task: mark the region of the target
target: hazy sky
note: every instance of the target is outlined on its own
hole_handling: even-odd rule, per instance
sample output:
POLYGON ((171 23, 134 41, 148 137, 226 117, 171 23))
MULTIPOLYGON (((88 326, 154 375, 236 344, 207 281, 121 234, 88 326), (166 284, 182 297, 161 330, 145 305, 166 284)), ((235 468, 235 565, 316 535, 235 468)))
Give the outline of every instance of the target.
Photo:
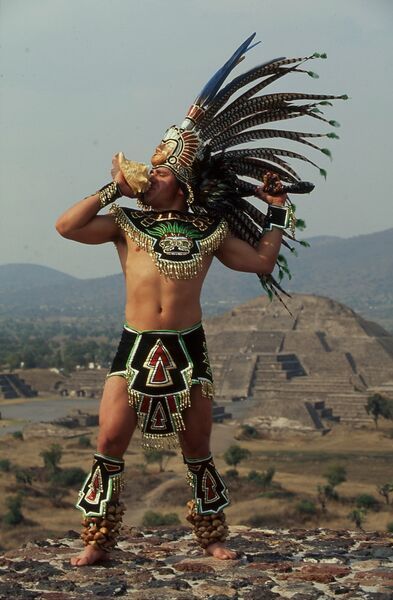
MULTIPOLYGON (((392 91, 393 1, 387 0, 53 0, 0 0, 0 76, 1 85, 0 164, 1 200, 0 263, 27 262, 47 265, 81 277, 95 277, 120 271, 112 245, 86 247, 60 238, 53 227, 57 216, 70 205, 109 182, 112 155, 122 149, 129 158, 147 162, 167 126, 181 122, 191 102, 211 75, 253 30, 262 43, 250 53, 234 74, 277 56, 305 56, 316 51, 327 51, 327 61, 313 61, 310 67, 321 75, 318 81, 301 74, 280 84, 275 90, 349 94, 351 101, 337 102, 328 115, 341 123, 340 140, 329 142, 334 162, 314 154, 310 156, 329 170, 326 183, 314 169, 297 165, 302 177, 318 184, 313 195, 297 199, 298 213, 308 222, 307 236, 332 235, 348 237, 393 227, 392 193, 389 184, 392 167, 392 91)), ((312 129, 303 122, 301 130, 312 129)))

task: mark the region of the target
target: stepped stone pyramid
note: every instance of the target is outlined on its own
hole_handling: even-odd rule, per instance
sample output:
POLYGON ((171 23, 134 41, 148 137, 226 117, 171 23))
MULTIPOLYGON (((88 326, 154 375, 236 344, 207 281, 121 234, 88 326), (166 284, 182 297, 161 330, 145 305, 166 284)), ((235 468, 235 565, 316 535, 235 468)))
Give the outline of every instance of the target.
POLYGON ((365 409, 367 397, 378 391, 390 397, 393 393, 393 336, 377 324, 365 320, 348 307, 328 298, 309 295, 294 295, 286 301, 292 317, 276 299, 271 303, 267 297, 258 297, 220 316, 207 320, 205 325, 211 362, 215 380, 217 402, 227 408, 234 418, 245 419, 252 417, 285 418, 301 427, 321 429, 331 426, 332 422, 339 422, 358 427, 374 424, 365 409))

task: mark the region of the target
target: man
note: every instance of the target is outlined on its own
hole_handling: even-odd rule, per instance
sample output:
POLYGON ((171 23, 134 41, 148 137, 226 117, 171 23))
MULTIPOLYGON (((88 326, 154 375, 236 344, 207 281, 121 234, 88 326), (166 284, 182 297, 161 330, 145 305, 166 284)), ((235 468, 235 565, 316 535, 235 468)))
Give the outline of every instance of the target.
MULTIPOLYGON (((119 502, 123 484, 123 456, 138 424, 146 444, 160 447, 163 441, 179 440, 195 499, 189 504, 188 520, 193 524, 198 543, 209 554, 220 559, 233 559, 237 555, 224 545, 227 529, 223 510, 229 503, 228 491, 214 464, 210 451, 210 438, 212 423, 212 379, 201 321, 200 292, 214 255, 230 269, 256 273, 271 290, 275 283, 270 277, 277 260, 284 228, 288 226, 289 210, 284 207, 287 197, 278 176, 292 184, 291 191, 305 191, 293 170, 276 155, 286 151, 258 149, 227 152, 227 147, 261 137, 256 130, 237 136, 254 119, 253 124, 266 121, 266 107, 260 110, 238 99, 215 117, 230 95, 239 89, 239 78, 221 89, 223 81, 251 45, 252 35, 202 90, 181 126, 169 128, 152 158, 152 168, 147 179, 138 190, 130 172, 134 166, 120 154, 113 157, 113 182, 70 208, 57 220, 58 233, 69 239, 88 244, 115 243, 126 285, 125 329, 105 385, 100 407, 100 424, 96 455, 92 470, 81 491, 77 505, 85 514, 83 536, 85 550, 71 561, 76 566, 92 564, 104 558, 115 545, 125 507, 119 502), (99 210, 121 196, 137 197, 144 210, 139 211, 114 204, 107 215, 98 215, 99 210), (268 203, 269 209, 266 217, 240 196, 252 193, 268 203), (258 171, 267 185, 258 187, 238 178, 239 174, 255 177, 258 171)), ((278 59, 246 75, 246 83, 261 77, 281 76, 284 65, 301 59, 278 59)), ((286 118, 294 108, 280 98, 276 107, 268 100, 268 116, 273 120, 286 118)), ((308 113, 310 105, 295 108, 300 116, 308 113)))

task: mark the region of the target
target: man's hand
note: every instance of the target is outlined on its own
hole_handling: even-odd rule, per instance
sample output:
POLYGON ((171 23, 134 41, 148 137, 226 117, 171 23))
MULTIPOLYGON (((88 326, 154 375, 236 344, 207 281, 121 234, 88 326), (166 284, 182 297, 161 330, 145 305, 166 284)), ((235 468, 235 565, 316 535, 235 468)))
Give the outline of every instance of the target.
POLYGON ((271 173, 266 173, 263 178, 263 185, 257 188, 257 196, 268 204, 272 204, 282 206, 284 206, 287 199, 287 194, 279 194, 283 187, 281 182, 277 174, 271 173), (271 193, 274 192, 274 195, 271 193))
POLYGON ((111 174, 113 179, 118 185, 123 195, 131 198, 135 198, 137 196, 127 182, 120 168, 119 164, 118 153, 112 157, 112 165, 111 174))

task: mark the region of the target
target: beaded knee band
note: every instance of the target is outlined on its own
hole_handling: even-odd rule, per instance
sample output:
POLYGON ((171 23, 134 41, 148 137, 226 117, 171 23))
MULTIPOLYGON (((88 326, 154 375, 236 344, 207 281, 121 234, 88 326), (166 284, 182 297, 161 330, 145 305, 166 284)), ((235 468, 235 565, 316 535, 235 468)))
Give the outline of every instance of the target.
POLYGON ((188 481, 194 492, 194 500, 196 508, 196 513, 204 515, 212 515, 216 514, 224 508, 229 505, 229 499, 227 487, 215 467, 211 453, 205 458, 199 459, 183 457, 188 469, 187 476, 188 481))
POLYGON ((83 511, 85 516, 100 517, 106 515, 106 511, 107 505, 112 499, 116 499, 124 487, 124 460, 110 457, 98 453, 94 455, 94 461, 93 466, 79 493, 79 498, 76 507, 83 511))
POLYGON ((121 527, 124 510, 124 504, 119 502, 119 496, 124 487, 124 461, 100 454, 95 454, 93 466, 79 494, 79 498, 76 506, 84 512, 83 527, 81 537, 85 545, 92 545, 99 549, 109 552, 114 548, 121 527))

